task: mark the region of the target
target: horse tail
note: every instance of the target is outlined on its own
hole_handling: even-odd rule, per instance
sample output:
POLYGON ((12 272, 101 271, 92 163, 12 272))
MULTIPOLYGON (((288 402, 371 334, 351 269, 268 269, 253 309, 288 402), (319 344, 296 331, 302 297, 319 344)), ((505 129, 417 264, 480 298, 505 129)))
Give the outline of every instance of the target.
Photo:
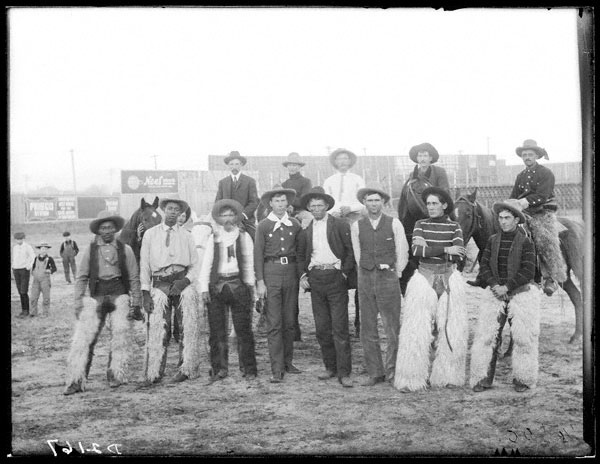
POLYGON ((584 235, 583 226, 580 222, 574 221, 564 217, 558 217, 559 222, 567 228, 568 230, 560 234, 561 246, 566 263, 568 268, 571 269, 579 281, 582 282, 583 278, 583 243, 584 235))

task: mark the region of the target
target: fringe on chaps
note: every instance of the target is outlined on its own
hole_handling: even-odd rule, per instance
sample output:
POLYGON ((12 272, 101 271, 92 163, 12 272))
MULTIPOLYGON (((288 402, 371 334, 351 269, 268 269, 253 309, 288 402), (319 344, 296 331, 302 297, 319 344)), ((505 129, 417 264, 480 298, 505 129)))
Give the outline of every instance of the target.
POLYGON ((454 270, 449 279, 450 293, 444 292, 439 299, 435 291, 421 273, 417 271, 407 284, 405 307, 401 316, 401 323, 394 381, 394 387, 398 389, 406 388, 413 391, 427 388, 428 379, 432 386, 464 385, 468 334, 468 319, 465 304, 465 284, 459 272, 454 270), (429 375, 430 363, 430 351, 433 340, 433 324, 437 324, 438 334, 434 359, 429 375), (446 319, 448 337, 446 337, 446 319))
POLYGON ((550 276, 555 281, 561 283, 567 279, 567 267, 560 248, 559 229, 565 229, 558 221, 554 212, 545 210, 541 213, 532 215, 528 222, 531 229, 537 253, 541 261, 542 276, 546 277, 550 276))
POLYGON ((99 305, 95 298, 83 297, 83 309, 75 323, 74 333, 67 361, 67 369, 66 382, 67 386, 74 382, 79 383, 84 391, 93 356, 94 347, 105 322, 110 334, 109 360, 108 371, 112 371, 115 378, 122 383, 127 383, 129 379, 129 370, 133 348, 132 341, 132 334, 133 322, 127 319, 129 308, 129 295, 121 295, 114 300, 115 309, 106 315, 106 320, 100 317, 97 309, 99 305))
MULTIPOLYGON (((160 290, 152 287, 151 294, 155 308, 149 316, 150 327, 147 335, 146 352, 144 363, 145 379, 152 382, 161 378, 164 374, 167 352, 167 321, 165 316, 169 302, 168 297, 160 290)), ((183 315, 182 319, 183 331, 179 342, 183 344, 182 353, 182 363, 179 371, 191 378, 199 376, 200 353, 200 299, 195 287, 192 283, 182 291, 179 302, 183 315)))
MULTIPOLYGON (((541 292, 537 287, 532 285, 529 291, 518 293, 508 303, 508 317, 511 335, 513 340, 512 369, 514 379, 532 388, 536 386, 538 377, 538 347, 540 328, 540 304, 541 292)), ((505 303, 495 298, 491 290, 487 289, 481 292, 482 305, 478 319, 473 344, 471 348, 470 381, 471 388, 480 381, 487 377, 494 351, 498 329, 498 317, 504 309, 505 303)))

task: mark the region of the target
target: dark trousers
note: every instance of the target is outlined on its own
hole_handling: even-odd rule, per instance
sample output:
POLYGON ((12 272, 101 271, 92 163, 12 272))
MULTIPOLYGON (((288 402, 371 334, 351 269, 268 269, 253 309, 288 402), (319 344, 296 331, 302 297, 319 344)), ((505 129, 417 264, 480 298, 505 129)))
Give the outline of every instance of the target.
POLYGON ((285 372, 285 368, 292 364, 293 356, 294 324, 294 313, 298 298, 299 284, 295 263, 284 265, 277 262, 265 262, 264 267, 264 279, 267 290, 267 304, 266 308, 267 336, 272 373, 277 375, 285 372))
POLYGON ((238 342, 238 352, 240 368, 245 375, 257 375, 257 366, 255 352, 255 344, 252 329, 251 306, 251 296, 248 287, 239 281, 234 285, 224 284, 220 293, 218 293, 216 287, 211 284, 210 289, 211 301, 208 305, 208 316, 210 332, 209 339, 212 375, 216 375, 221 370, 228 371, 228 345, 227 312, 231 309, 231 315, 238 342))
POLYGON ((311 290, 311 299, 316 331, 317 340, 320 345, 325 368, 337 374, 338 378, 349 376, 351 372, 351 350, 348 323, 348 292, 346 280, 340 270, 333 269, 327 270, 318 270, 314 269, 309 271, 308 278, 311 290))
POLYGON ((13 269, 13 274, 15 279, 15 283, 20 297, 21 305, 23 314, 29 314, 29 298, 28 294, 30 275, 30 271, 24 268, 17 269, 13 269))
POLYGON ((74 256, 69 256, 62 259, 65 278, 66 281, 70 283, 71 282, 70 273, 71 271, 74 279, 76 279, 76 274, 77 270, 76 265, 76 261, 74 256))

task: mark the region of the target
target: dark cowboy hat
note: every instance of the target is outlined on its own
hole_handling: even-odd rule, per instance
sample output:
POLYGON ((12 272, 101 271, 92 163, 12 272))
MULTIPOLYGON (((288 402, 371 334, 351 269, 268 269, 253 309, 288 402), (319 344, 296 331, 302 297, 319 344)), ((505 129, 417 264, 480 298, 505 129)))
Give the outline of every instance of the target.
POLYGON ((288 164, 297 164, 303 167, 306 163, 302 161, 300 156, 297 152, 293 152, 289 154, 287 159, 281 164, 286 167, 287 167, 288 164))
POLYGON ((429 143, 425 142, 418 145, 413 146, 409 151, 409 157, 413 162, 417 163, 417 153, 425 151, 429 153, 432 158, 432 164, 439 160, 439 154, 435 147, 429 143))
POLYGON ((167 198, 160 201, 160 207, 164 212, 166 204, 172 202, 179 204, 180 208, 180 213, 182 212, 186 212, 189 207, 188 203, 183 200, 172 198, 167 198))
POLYGON ((427 203, 427 197, 431 194, 440 195, 442 203, 447 203, 447 208, 445 209, 445 213, 448 213, 454 209, 454 204, 453 200, 450 195, 447 191, 438 187, 429 187, 424 189, 421 195, 422 199, 425 204, 427 203))
POLYGON ((376 193, 382 196, 385 204, 391 199, 390 195, 385 192, 380 186, 370 186, 359 189, 356 196, 359 202, 363 203, 364 197, 370 194, 376 193))
POLYGON ((276 188, 266 192, 261 196, 261 201, 264 205, 268 206, 273 196, 283 194, 285 194, 289 205, 291 205, 294 200, 297 192, 293 189, 283 188, 276 188))
POLYGON ((544 148, 538 146, 536 140, 528 139, 523 142, 523 146, 516 148, 516 152, 519 157, 522 155, 522 151, 527 149, 535 151, 538 159, 542 158, 549 159, 547 152, 544 148))
POLYGON ((231 151, 228 155, 224 160, 224 163, 227 164, 231 161, 235 159, 239 159, 243 166, 247 163, 247 159, 245 157, 241 156, 239 152, 237 151, 231 151))
POLYGON ((71 235, 70 232, 66 231, 62 233, 63 237, 67 237, 71 235))
POLYGON ((514 216, 519 218, 520 223, 526 223, 526 218, 522 212, 522 208, 517 199, 510 199, 503 201, 499 202, 495 202, 492 207, 493 211, 497 215, 503 210, 509 210, 514 216))
POLYGON ((18 232, 14 233, 14 239, 19 240, 21 240, 25 238, 25 236, 24 232, 18 232))
POLYGON ((350 157, 351 167, 356 163, 357 157, 355 154, 348 150, 343 148, 339 148, 335 150, 329 155, 330 161, 330 163, 335 167, 336 167, 335 162, 336 157, 342 153, 346 153, 350 157))
POLYGON ((43 242, 41 243, 34 248, 36 248, 40 249, 42 247, 51 248, 51 244, 50 246, 47 242, 43 242))
POLYGON ((215 202, 212 209, 212 218, 216 221, 221 211, 225 208, 230 208, 234 210, 237 215, 236 222, 240 222, 242 218, 243 207, 238 201, 231 199, 222 199, 215 202))
POLYGON ((303 195, 300 199, 300 207, 303 209, 307 209, 308 204, 312 199, 316 198, 324 200, 328 204, 327 210, 329 210, 333 207, 335 203, 335 199, 331 196, 325 193, 324 189, 320 186, 314 186, 310 191, 303 195))
POLYGON ((108 221, 113 222, 117 230, 117 232, 122 229, 125 223, 125 219, 118 215, 113 215, 110 211, 104 210, 99 212, 97 218, 91 222, 89 227, 91 232, 98 235, 98 230, 101 224, 108 221))

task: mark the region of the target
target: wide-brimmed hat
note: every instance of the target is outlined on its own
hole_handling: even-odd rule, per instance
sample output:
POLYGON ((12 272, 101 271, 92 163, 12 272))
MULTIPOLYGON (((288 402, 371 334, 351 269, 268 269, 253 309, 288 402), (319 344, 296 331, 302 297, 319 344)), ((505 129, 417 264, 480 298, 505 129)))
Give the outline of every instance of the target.
POLYGON ((417 163, 417 156, 419 152, 428 152, 432 158, 431 163, 433 164, 439 160, 439 154, 435 147, 429 143, 425 142, 418 145, 413 146, 409 151, 409 157, 413 162, 417 163))
POLYGON ((286 167, 287 167, 288 164, 297 164, 303 167, 306 163, 302 161, 300 156, 297 152, 293 152, 288 155, 288 156, 286 160, 281 164, 286 167))
POLYGON ((117 232, 122 229, 125 223, 125 219, 118 215, 115 215, 110 212, 105 210, 99 212, 97 218, 91 222, 89 227, 91 232, 98 235, 98 230, 100 225, 104 222, 108 222, 109 221, 114 223, 117 232))
POLYGON ((509 210, 514 216, 519 218, 521 223, 525 223, 526 219, 522 211, 522 207, 517 199, 509 199, 499 202, 495 202, 492 207, 493 213, 497 215, 503 210, 509 210))
POLYGON ((376 193, 382 196, 385 204, 391 199, 390 195, 383 190, 380 185, 372 185, 359 189, 356 196, 359 202, 363 204, 364 196, 371 194, 376 193))
POLYGON ((323 187, 319 186, 314 186, 310 191, 303 195, 300 199, 299 206, 303 209, 307 209, 308 204, 312 199, 316 198, 324 200, 328 204, 327 210, 330 210, 335 204, 335 199, 331 196, 325 193, 323 187))
POLYGON ((543 157, 548 160, 549 158, 547 153, 544 148, 538 146, 536 140, 528 139, 524 141, 522 146, 516 148, 516 152, 519 157, 521 157, 522 151, 527 149, 535 151, 538 159, 543 157))
POLYGON ((228 155, 224 160, 224 163, 227 164, 231 161, 235 159, 239 159, 243 166, 247 163, 247 159, 245 157, 241 156, 239 152, 237 151, 231 151, 228 155))
POLYGON ((222 199, 215 202, 212 209, 212 217, 216 222, 220 212, 225 208, 229 208, 233 209, 236 213, 237 217, 235 222, 240 222, 242 218, 243 207, 238 201, 231 199, 222 199))
POLYGON ((70 232, 66 231, 62 233, 63 237, 67 237, 71 235, 70 232))
POLYGON ((179 213, 186 212, 189 207, 188 203, 186 201, 174 198, 167 198, 160 201, 160 205, 159 205, 162 210, 165 211, 165 207, 167 203, 173 202, 179 204, 181 212, 179 213))
POLYGON ((293 189, 285 188, 275 188, 264 193, 261 197, 261 202, 266 206, 268 206, 270 201, 272 197, 276 195, 285 194, 288 202, 288 206, 292 204, 294 200, 297 192, 293 189))
POLYGON ((335 162, 336 157, 342 153, 346 153, 350 157, 351 167, 356 163, 357 157, 355 154, 348 150, 343 148, 339 148, 335 150, 329 155, 330 163, 335 167, 336 167, 335 162))
POLYGON ((424 189, 421 195, 422 199, 425 204, 427 203, 427 197, 432 194, 440 195, 442 203, 447 203, 447 207, 444 211, 447 213, 454 210, 454 203, 452 198, 449 193, 445 190, 441 188, 437 187, 429 187, 424 189))
POLYGON ((51 244, 50 246, 47 242, 43 242, 39 244, 34 247, 40 249, 42 247, 51 248, 51 244))
POLYGON ((15 232, 13 236, 15 240, 21 240, 25 238, 25 233, 23 232, 15 232))

